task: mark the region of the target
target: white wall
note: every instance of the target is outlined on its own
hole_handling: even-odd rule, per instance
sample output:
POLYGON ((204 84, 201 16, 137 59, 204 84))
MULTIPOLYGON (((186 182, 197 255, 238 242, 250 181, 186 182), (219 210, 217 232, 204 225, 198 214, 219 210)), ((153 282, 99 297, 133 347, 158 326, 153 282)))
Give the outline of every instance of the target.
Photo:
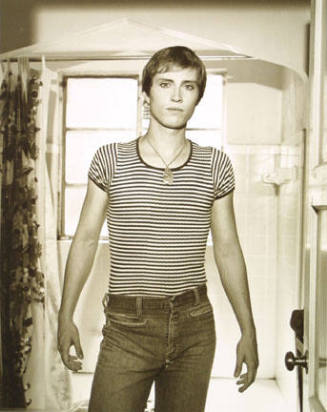
POLYGON ((224 62, 224 65, 227 70, 229 80, 226 86, 226 104, 227 108, 226 123, 226 129, 227 141, 229 145, 272 145, 281 143, 282 136, 281 132, 282 116, 282 90, 283 68, 280 66, 261 61, 224 62))

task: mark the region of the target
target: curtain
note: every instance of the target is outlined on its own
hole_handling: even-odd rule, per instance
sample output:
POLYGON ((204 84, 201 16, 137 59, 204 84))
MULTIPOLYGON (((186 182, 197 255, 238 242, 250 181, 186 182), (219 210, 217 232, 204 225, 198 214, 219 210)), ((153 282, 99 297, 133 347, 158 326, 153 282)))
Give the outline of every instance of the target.
POLYGON ((27 407, 29 402, 25 395, 28 384, 24 385, 23 378, 31 351, 33 324, 32 310, 31 306, 34 301, 44 305, 44 277, 40 267, 41 246, 38 237, 39 224, 36 215, 36 207, 39 187, 36 172, 36 161, 38 154, 38 139, 39 129, 36 122, 39 105, 40 77, 37 71, 30 69, 27 59, 23 58, 18 60, 16 74, 9 62, 1 85, 0 108, 1 115, 0 124, 3 148, 2 163, 1 226, 1 330, 3 375, 2 376, 2 407, 23 408, 27 407))
POLYGON ((65 369, 57 349, 57 321, 61 295, 61 279, 57 238, 58 194, 60 190, 59 168, 60 160, 60 117, 59 112, 60 88, 57 73, 50 70, 42 59, 42 85, 40 121, 41 126, 40 139, 40 153, 37 166, 39 184, 43 189, 40 193, 37 213, 40 224, 39 239, 42 246, 41 266, 45 276, 45 301, 43 317, 37 305, 33 305, 35 319, 37 319, 39 327, 35 334, 30 359, 26 373, 26 379, 31 383, 27 393, 32 402, 28 407, 32 409, 53 410, 65 411, 69 409, 72 403, 71 372, 65 369), (42 353, 43 367, 42 371, 38 367, 40 360, 40 354, 42 353))
POLYGON ((58 410, 63 411, 69 409, 72 403, 71 372, 66 369, 63 364, 57 348, 57 334, 58 314, 62 292, 62 277, 60 271, 60 261, 57 236, 58 210, 58 199, 61 188, 60 175, 59 171, 61 154, 61 121, 62 111, 59 103, 62 99, 57 73, 50 70, 43 64, 44 79, 48 85, 47 106, 46 115, 42 117, 46 123, 46 136, 44 149, 46 153, 45 159, 46 163, 44 170, 45 196, 44 221, 45 225, 44 242, 44 259, 46 278, 45 287, 46 291, 45 304, 45 356, 46 410, 58 410))

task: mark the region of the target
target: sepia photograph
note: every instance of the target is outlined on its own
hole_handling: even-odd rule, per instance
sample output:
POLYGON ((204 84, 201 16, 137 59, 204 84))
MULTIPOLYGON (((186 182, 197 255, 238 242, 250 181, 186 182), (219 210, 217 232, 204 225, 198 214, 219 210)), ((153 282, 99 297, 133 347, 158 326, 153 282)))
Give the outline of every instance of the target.
POLYGON ((327 0, 179 0, 0 0, 0 228, 0 411, 95 412, 327 412, 327 0))

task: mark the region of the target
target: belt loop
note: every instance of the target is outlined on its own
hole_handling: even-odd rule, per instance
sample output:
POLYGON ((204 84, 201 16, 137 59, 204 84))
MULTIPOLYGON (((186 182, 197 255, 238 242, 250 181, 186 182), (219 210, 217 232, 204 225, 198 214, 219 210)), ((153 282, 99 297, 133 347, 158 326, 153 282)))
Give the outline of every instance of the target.
POLYGON ((198 288, 194 288, 193 290, 195 301, 195 305, 199 305, 200 303, 200 297, 199 290, 198 288))
POLYGON ((138 318, 140 318, 142 315, 142 296, 137 296, 136 299, 136 313, 138 318))

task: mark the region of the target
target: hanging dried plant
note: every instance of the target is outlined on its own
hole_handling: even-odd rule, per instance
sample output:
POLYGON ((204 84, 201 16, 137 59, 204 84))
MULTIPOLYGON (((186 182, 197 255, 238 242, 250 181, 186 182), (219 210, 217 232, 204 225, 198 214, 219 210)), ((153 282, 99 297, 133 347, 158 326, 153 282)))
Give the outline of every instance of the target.
POLYGON ((41 246, 38 240, 38 224, 36 218, 37 186, 37 179, 35 175, 35 163, 38 153, 36 134, 39 130, 36 124, 36 119, 39 91, 41 83, 37 73, 29 71, 26 85, 22 88, 22 76, 14 76, 9 70, 1 86, 0 99, 1 118, 0 123, 0 131, 3 140, 1 226, 1 311, 3 320, 2 331, 4 369, 4 391, 6 399, 6 407, 26 407, 25 392, 22 381, 22 377, 26 369, 27 360, 31 351, 32 333, 32 321, 30 304, 34 301, 44 303, 44 277, 39 268, 39 259, 41 255, 41 246))

